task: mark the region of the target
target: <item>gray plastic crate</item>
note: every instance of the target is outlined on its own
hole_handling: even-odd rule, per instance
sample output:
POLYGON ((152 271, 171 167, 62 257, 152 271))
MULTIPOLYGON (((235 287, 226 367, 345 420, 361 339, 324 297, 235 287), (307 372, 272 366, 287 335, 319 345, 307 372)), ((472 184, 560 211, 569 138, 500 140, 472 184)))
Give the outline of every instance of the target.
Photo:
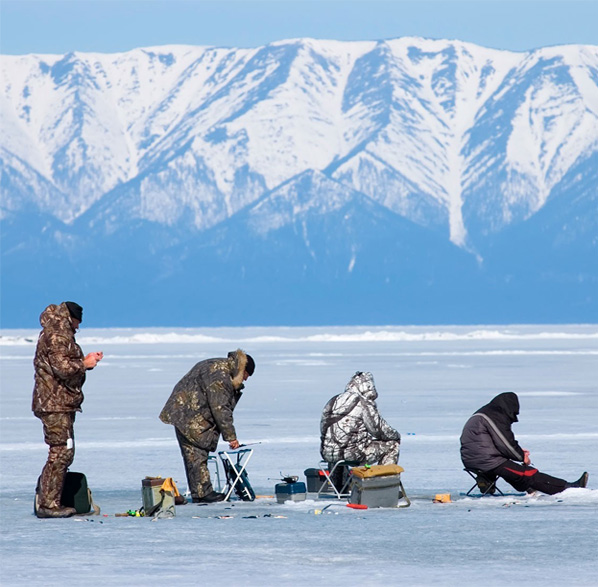
POLYGON ((371 508, 382 507, 397 507, 401 491, 400 486, 400 475, 387 475, 383 476, 364 478, 354 477, 351 482, 351 492, 348 503, 366 505, 371 508))

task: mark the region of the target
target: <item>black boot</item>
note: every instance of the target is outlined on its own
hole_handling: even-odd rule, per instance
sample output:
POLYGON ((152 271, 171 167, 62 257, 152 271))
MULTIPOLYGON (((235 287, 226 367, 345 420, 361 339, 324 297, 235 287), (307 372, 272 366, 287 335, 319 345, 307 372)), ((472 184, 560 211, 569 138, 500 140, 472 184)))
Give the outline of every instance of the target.
POLYGON ((584 472, 578 480, 572 483, 567 483, 567 488, 585 488, 587 485, 589 476, 587 472, 584 472))
POLYGON ((492 479, 484 475, 478 475, 476 478, 476 482, 478 487, 483 495, 494 495, 496 490, 495 486, 496 478, 492 479))
POLYGON ((208 494, 202 497, 197 498, 193 498, 193 503, 212 503, 216 502, 223 501, 225 497, 225 494, 213 491, 208 494))

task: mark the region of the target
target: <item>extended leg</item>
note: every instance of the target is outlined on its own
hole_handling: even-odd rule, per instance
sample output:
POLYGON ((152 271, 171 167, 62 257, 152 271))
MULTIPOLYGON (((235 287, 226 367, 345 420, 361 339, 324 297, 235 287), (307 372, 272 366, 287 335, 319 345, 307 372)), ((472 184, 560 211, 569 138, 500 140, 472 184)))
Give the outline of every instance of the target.
POLYGON ((535 468, 517 463, 512 461, 507 462, 493 470, 492 472, 506 480, 510 484, 519 491, 537 490, 550 495, 562 492, 568 485, 567 481, 540 472, 535 468))

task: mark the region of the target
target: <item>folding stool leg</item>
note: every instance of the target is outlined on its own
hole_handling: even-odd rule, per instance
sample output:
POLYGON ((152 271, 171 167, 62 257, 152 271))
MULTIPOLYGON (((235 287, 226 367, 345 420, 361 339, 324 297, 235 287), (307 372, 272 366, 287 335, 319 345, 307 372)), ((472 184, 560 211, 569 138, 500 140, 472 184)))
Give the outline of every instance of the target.
POLYGON ((406 503, 403 505, 398 505, 397 508, 405 508, 410 506, 411 504, 410 500, 407 495, 405 491, 402 482, 399 475, 399 486, 402 496, 406 503))
POLYGON ((321 469, 324 475, 325 479, 318 492, 318 497, 320 497, 321 493, 324 493, 329 484, 338 499, 342 499, 342 491, 344 488, 344 486, 342 487, 340 493, 332 481, 332 477, 337 468, 344 465, 346 461, 340 460, 335 463, 330 471, 324 468, 321 469))
MULTIPOLYGON (((496 477, 493 481, 489 481, 487 488, 483 491, 480 489, 482 496, 491 495, 493 494, 493 490, 497 491, 501 496, 505 495, 497 485, 498 477, 496 477)), ((477 486, 479 489, 477 475, 469 469, 463 469, 476 481, 466 494, 468 497, 477 486)))
POLYGON ((477 478, 474 473, 467 469, 463 469, 474 479, 474 483, 473 485, 466 494, 468 496, 470 495, 473 490, 477 487, 477 478))
MULTIPOLYGON (((351 475, 349 470, 346 480, 342 486, 341 490, 340 491, 340 497, 347 497, 351 494, 348 491, 351 481, 351 475)), ((345 463, 344 467, 346 468, 347 466, 345 463)))
POLYGON ((493 488, 502 496, 504 496, 504 494, 501 490, 497 485, 497 481, 498 479, 499 478, 495 479, 488 490, 488 492, 493 488))
POLYGON ((215 475, 217 482, 217 491, 221 493, 222 487, 221 477, 220 475, 218 458, 214 455, 212 455, 208 457, 208 463, 213 462, 215 466, 215 475))

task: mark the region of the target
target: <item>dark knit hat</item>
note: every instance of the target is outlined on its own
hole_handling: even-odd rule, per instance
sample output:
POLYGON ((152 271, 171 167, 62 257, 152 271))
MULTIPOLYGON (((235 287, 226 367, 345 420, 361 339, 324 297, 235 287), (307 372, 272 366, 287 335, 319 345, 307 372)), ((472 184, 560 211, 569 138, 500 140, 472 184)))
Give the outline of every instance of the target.
POLYGON ((248 354, 246 354, 247 362, 245 369, 249 376, 252 376, 255 370, 255 363, 253 358, 248 354))
POLYGON ((64 303, 67 307, 72 318, 76 319, 80 322, 82 322, 82 317, 83 309, 80 305, 72 301, 68 301, 64 303))

